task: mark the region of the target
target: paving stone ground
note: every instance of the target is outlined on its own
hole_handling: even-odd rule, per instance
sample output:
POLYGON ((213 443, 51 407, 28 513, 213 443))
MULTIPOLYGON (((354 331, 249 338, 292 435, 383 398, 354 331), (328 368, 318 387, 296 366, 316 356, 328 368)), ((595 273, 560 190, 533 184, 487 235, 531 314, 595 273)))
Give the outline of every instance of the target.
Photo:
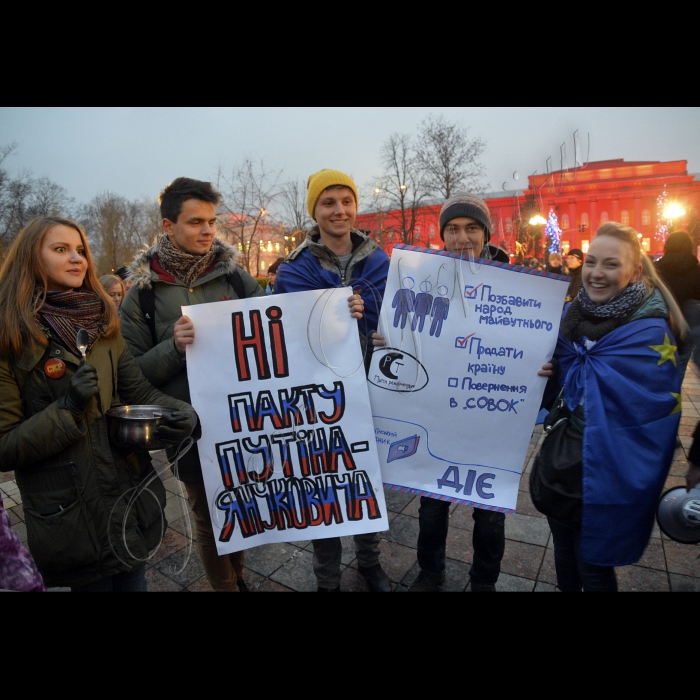
MULTIPOLYGON (((497 591, 554 592, 556 583, 551 535, 546 519, 534 509, 528 495, 528 479, 534 456, 543 438, 542 427, 537 426, 532 436, 525 460, 516 513, 506 516, 506 546, 497 591)), ((153 453, 154 463, 162 474, 168 497, 166 509, 169 526, 162 543, 147 565, 149 591, 211 592, 195 543, 188 536, 188 522, 181 515, 189 510, 186 494, 167 467, 164 453, 153 453)), ((700 546, 680 544, 668 538, 655 526, 647 549, 637 565, 617 568, 620 591, 700 591, 700 546)), ((309 540, 290 543, 263 545, 246 552, 245 577, 249 589, 254 592, 276 592, 315 591, 316 583, 312 568, 312 546, 309 540)), ((406 591, 417 575, 416 549, 419 497, 385 489, 391 529, 381 534, 381 561, 397 593, 406 591)), ((468 573, 472 558, 471 532, 473 525, 471 508, 455 505, 451 509, 447 549, 446 579, 442 591, 468 591, 468 573)), ((691 361, 682 389, 683 409, 679 431, 682 446, 676 449, 665 489, 683 485, 692 433, 700 418, 700 371, 691 361)), ((0 491, 13 528, 26 543, 26 530, 21 498, 12 472, 0 472, 0 491)), ((341 591, 367 591, 365 581, 358 571, 352 537, 343 540, 341 591)))

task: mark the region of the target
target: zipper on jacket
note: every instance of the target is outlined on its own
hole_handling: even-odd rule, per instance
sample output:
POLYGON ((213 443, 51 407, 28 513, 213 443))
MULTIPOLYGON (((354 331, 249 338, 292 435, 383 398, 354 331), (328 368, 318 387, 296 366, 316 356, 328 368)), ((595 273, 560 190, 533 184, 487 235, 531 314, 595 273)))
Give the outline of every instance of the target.
POLYGON ((116 400, 116 375, 113 358, 112 351, 111 347, 108 350, 112 372, 112 398, 116 400))

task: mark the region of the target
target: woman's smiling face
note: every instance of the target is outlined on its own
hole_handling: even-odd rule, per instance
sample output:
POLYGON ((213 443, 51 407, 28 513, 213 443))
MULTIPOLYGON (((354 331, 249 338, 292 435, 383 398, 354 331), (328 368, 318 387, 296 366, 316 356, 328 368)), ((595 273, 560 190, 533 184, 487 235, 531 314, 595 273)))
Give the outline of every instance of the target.
POLYGON ((597 305, 604 304, 619 294, 628 286, 640 280, 642 276, 642 266, 640 262, 635 265, 634 254, 630 246, 625 242, 609 235, 602 235, 593 239, 588 251, 582 272, 582 283, 590 299, 597 305))

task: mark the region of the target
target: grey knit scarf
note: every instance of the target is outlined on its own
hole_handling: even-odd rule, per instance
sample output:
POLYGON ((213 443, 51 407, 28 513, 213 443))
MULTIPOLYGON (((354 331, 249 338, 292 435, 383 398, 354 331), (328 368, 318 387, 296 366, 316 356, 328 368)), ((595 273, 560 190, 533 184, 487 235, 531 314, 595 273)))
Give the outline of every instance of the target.
POLYGON ((574 342, 583 337, 593 341, 599 340, 608 333, 625 323, 626 319, 638 308, 647 296, 646 286, 642 280, 626 288, 623 292, 604 304, 596 305, 592 302, 583 287, 579 291, 577 298, 573 300, 561 324, 561 333, 574 342))

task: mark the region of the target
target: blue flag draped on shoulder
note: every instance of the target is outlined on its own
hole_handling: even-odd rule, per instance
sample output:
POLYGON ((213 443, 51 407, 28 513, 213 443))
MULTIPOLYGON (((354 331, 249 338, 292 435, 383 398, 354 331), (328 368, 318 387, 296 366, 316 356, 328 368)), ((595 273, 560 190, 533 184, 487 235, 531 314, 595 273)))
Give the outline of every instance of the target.
POLYGON ((580 556, 583 561, 600 566, 620 566, 634 563, 641 557, 651 534, 655 511, 673 455, 681 408, 680 383, 675 343, 666 319, 644 318, 627 323, 608 333, 588 350, 560 335, 556 354, 560 361, 561 377, 565 378, 565 398, 571 411, 583 400, 585 420, 583 443, 583 507, 580 556))

